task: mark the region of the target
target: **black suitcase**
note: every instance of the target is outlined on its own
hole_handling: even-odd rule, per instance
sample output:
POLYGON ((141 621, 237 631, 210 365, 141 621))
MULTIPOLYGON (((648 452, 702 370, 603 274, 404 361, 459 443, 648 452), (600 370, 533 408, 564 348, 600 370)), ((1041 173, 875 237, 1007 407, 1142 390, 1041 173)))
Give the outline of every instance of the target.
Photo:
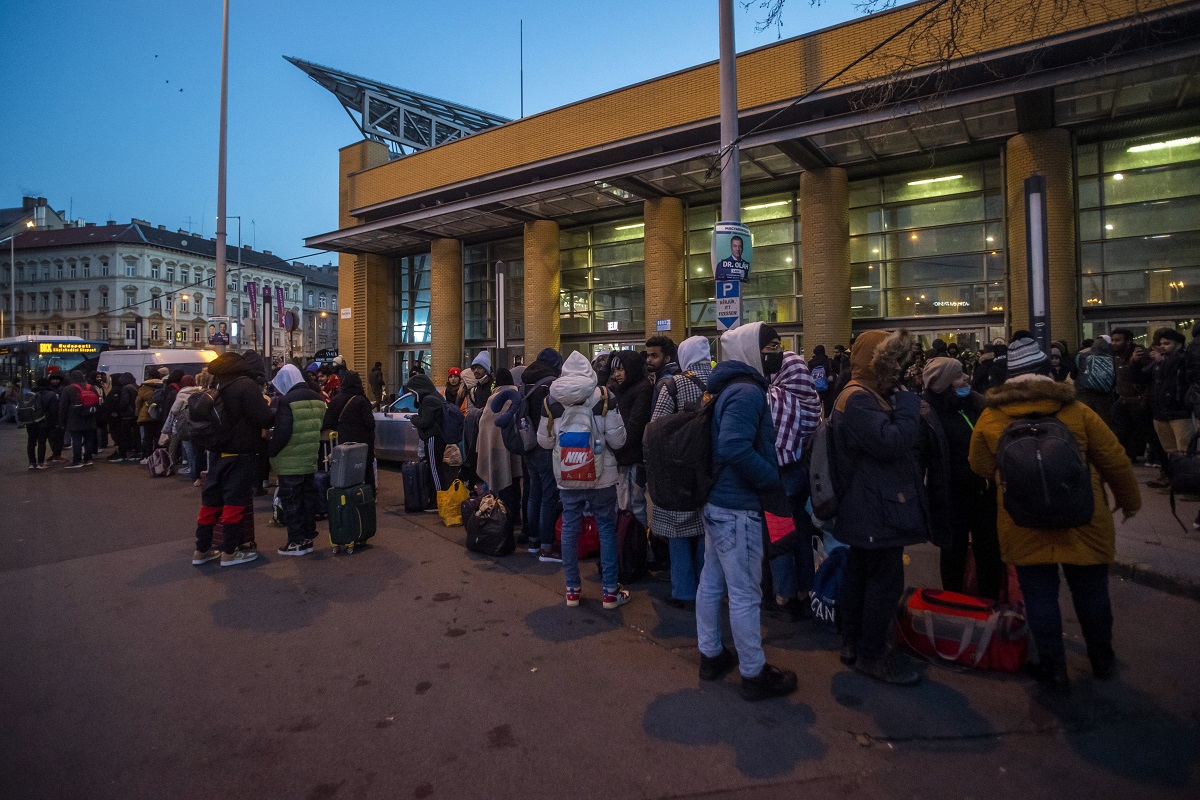
POLYGON ((369 485, 361 484, 357 486, 341 488, 336 487, 329 490, 329 534, 333 552, 337 553, 344 548, 351 554, 356 547, 362 545, 376 533, 376 510, 374 493, 369 485))
POLYGON ((431 475, 427 464, 423 462, 405 462, 402 468, 402 475, 404 491, 404 503, 405 511, 409 513, 418 513, 433 507, 431 475))

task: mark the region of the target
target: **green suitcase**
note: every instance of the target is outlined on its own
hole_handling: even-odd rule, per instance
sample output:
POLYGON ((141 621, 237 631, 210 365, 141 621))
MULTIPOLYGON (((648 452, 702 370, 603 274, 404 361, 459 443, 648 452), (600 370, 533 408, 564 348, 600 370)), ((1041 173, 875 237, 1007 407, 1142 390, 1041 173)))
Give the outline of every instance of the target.
POLYGON ((330 541, 335 554, 344 549, 350 554, 369 539, 376 533, 376 509, 374 492, 368 483, 355 486, 342 488, 330 488, 328 492, 329 522, 330 541))

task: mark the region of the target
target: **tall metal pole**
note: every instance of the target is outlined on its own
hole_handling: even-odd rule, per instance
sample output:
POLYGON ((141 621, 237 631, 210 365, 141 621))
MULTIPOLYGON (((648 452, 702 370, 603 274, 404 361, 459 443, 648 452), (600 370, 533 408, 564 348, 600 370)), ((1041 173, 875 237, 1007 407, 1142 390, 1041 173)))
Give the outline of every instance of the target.
POLYGON ((520 22, 520 42, 519 49, 520 71, 520 118, 524 117, 524 95, 523 72, 523 18, 520 22))
POLYGON ((740 170, 739 149, 736 143, 738 132, 738 114, 735 41, 734 34, 734 0, 718 0, 720 8, 720 27, 719 88, 721 147, 721 221, 740 222, 740 170))
MULTIPOLYGON (((216 272, 215 305, 218 317, 227 314, 226 225, 227 125, 228 83, 228 38, 229 0, 224 0, 222 39, 221 83, 220 95, 217 218, 216 241, 216 272)), ((216 345, 217 352, 226 352, 226 345, 216 345)))
POLYGON ((10 328, 10 336, 16 338, 16 315, 15 292, 15 240, 16 234, 14 233, 10 238, 10 309, 11 313, 10 328))

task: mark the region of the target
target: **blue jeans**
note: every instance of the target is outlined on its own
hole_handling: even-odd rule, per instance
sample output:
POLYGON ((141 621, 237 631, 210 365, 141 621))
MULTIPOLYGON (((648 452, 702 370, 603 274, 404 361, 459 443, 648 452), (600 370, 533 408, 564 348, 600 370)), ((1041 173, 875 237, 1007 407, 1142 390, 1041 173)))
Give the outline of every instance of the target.
MULTIPOLYGON (((1059 563, 1016 566, 1019 581, 1026 605, 1027 622, 1038 650, 1040 662, 1044 664, 1062 663, 1065 659, 1061 614, 1059 602, 1059 563)), ((1113 619, 1110 601, 1107 564, 1083 565, 1062 564, 1061 568, 1071 592, 1072 600, 1089 653, 1105 652, 1111 648, 1113 619)))
POLYGON ((546 549, 552 549, 560 499, 557 484, 553 474, 552 454, 549 450, 539 448, 533 454, 525 458, 525 474, 528 485, 526 512, 526 532, 532 543, 535 539, 546 549))
POLYGON ((720 508, 709 503, 704 506, 703 517, 705 536, 705 558, 697 592, 696 609, 698 646, 702 654, 709 657, 718 656, 722 650, 721 631, 719 619, 722 597, 728 593, 730 624, 740 663, 739 668, 743 677, 757 677, 766 664, 761 642, 760 613, 763 548, 762 516, 761 512, 720 508))
POLYGON ((705 536, 693 536, 691 537, 672 537, 667 539, 669 548, 670 562, 671 594, 676 600, 695 601, 699 579, 704 563, 704 554, 705 536))
POLYGON ((614 592, 618 587, 618 568, 616 534, 616 486, 601 489, 560 489, 563 508, 563 518, 561 552, 566 587, 582 587, 578 558, 578 537, 581 529, 584 506, 587 505, 598 526, 601 546, 600 557, 603 589, 608 592, 614 592))
POLYGON ((189 472, 189 477, 194 481, 200 479, 200 473, 207 469, 207 454, 204 449, 195 447, 193 442, 189 441, 182 442, 184 452, 187 460, 189 472))

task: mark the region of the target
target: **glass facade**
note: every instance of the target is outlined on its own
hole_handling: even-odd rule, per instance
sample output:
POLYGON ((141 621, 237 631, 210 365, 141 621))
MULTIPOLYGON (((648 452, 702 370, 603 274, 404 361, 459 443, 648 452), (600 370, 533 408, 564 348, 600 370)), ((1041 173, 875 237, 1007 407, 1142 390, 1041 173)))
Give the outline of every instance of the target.
MULTIPOLYGON (((786 193, 743 200, 742 221, 752 231, 753 257, 750 279, 743 284, 742 312, 744 322, 792 323, 800 320, 800 225, 796 193, 786 193)), ((692 327, 715 327, 715 289, 710 255, 712 234, 719 214, 719 206, 707 205, 689 209, 687 221, 687 262, 689 321, 692 327)))
POLYGON ((645 324, 644 273, 644 224, 639 217, 601 224, 562 230, 560 234, 560 265, 561 275, 560 298, 561 330, 562 335, 625 332, 642 332, 645 324))
POLYGON ((481 344, 496 340, 496 284, 495 265, 497 261, 504 261, 507 276, 505 297, 506 335, 509 341, 523 339, 523 237, 464 247, 464 280, 463 291, 464 313, 464 338, 469 343, 481 344))
POLYGON ((1080 244, 1081 304, 1086 308, 1200 300, 1200 127, 1150 137, 1117 140, 1079 146, 1076 151, 1078 234, 1080 244))
POLYGON ((1006 257, 1002 191, 1004 186, 1001 164, 997 160, 851 182, 849 189, 849 215, 851 275, 851 313, 854 318, 895 318, 963 314, 1001 314, 1004 310, 1006 257))
POLYGON ((393 346, 405 346, 419 344, 428 344, 431 340, 429 321, 430 309, 431 269, 429 252, 415 255, 400 257, 392 274, 394 282, 393 293, 394 302, 393 329, 391 338, 393 346))

